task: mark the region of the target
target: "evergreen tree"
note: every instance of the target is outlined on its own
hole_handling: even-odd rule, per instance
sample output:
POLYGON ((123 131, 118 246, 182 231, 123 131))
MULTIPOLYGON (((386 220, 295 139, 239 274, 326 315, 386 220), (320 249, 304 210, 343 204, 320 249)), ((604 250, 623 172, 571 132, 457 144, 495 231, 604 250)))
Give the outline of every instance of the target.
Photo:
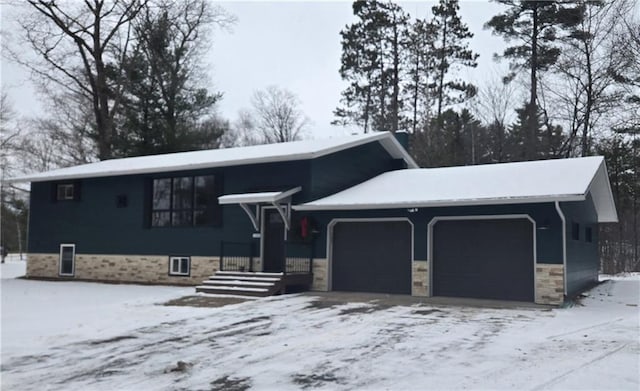
POLYGON ((214 109, 222 95, 218 93, 211 94, 206 88, 196 86, 201 80, 197 71, 199 50, 203 43, 198 29, 204 29, 211 16, 207 2, 197 1, 186 8, 168 3, 155 9, 147 8, 134 29, 137 45, 133 53, 123 62, 126 78, 122 115, 122 130, 118 138, 117 151, 121 156, 129 156, 176 152, 213 147, 217 146, 218 140, 228 125, 217 118, 214 109))
POLYGON ((462 109, 459 113, 452 109, 447 109, 441 115, 440 119, 432 118, 427 131, 413 133, 411 140, 411 154, 419 165, 426 167, 439 167, 469 165, 488 162, 485 157, 486 152, 490 147, 487 143, 487 129, 466 109, 462 109), (428 142, 424 139, 428 133, 430 138, 428 142))
POLYGON ((410 25, 407 36, 406 45, 406 77, 407 81, 404 86, 404 95, 409 104, 410 112, 410 117, 407 122, 408 124, 407 128, 412 130, 413 133, 423 130, 431 115, 430 111, 433 104, 433 98, 429 92, 436 85, 432 71, 435 67, 435 44, 436 34, 433 29, 433 25, 422 19, 417 19, 410 25))
POLYGON ((517 115, 517 122, 510 126, 508 134, 507 161, 519 161, 554 158, 562 157, 561 154, 564 138, 561 127, 552 124, 541 110, 536 107, 535 116, 530 116, 533 111, 529 103, 525 103, 521 108, 516 109, 517 115), (528 141, 526 134, 530 133, 534 128, 533 138, 528 141), (537 151, 535 155, 529 155, 531 150, 537 151))
POLYGON ((434 54, 436 59, 433 70, 436 83, 433 87, 437 103, 436 117, 440 118, 444 106, 453 103, 459 103, 466 97, 474 96, 476 92, 476 87, 461 80, 447 80, 447 76, 450 72, 451 68, 457 66, 476 67, 478 55, 471 50, 468 45, 468 40, 473 37, 466 24, 462 22, 458 14, 459 8, 458 0, 440 0, 439 4, 432 8, 433 18, 430 23, 430 28, 437 36, 435 41, 434 54))
POLYGON ((582 14, 578 6, 560 1, 496 0, 510 7, 505 12, 494 16, 485 26, 492 29, 494 34, 504 37, 508 42, 515 41, 513 45, 506 48, 502 54, 503 58, 510 60, 511 73, 506 77, 507 81, 512 80, 518 70, 524 68, 529 70, 530 78, 530 94, 528 103, 525 105, 526 115, 520 115, 521 119, 526 118, 527 122, 518 124, 522 131, 522 158, 526 160, 535 159, 539 154, 537 148, 541 145, 537 140, 537 133, 539 129, 537 96, 538 98, 538 73, 548 70, 551 65, 555 64, 560 53, 560 49, 556 43, 561 28, 567 29, 577 24, 581 19, 582 14))
POLYGON ((342 92, 341 105, 333 112, 337 119, 331 123, 343 125, 355 124, 363 128, 365 132, 372 130, 384 130, 397 131, 401 122, 402 103, 400 99, 402 55, 402 45, 406 32, 407 15, 400 6, 392 2, 362 1, 354 1, 353 6, 353 13, 358 18, 357 22, 347 26, 341 31, 342 41, 342 52, 340 74, 343 79, 349 82, 349 86, 342 92))
POLYGON ((636 129, 634 134, 628 128, 625 133, 615 133, 610 137, 599 141, 595 147, 597 154, 604 156, 619 220, 618 224, 609 224, 601 225, 599 241, 601 260, 601 268, 604 273, 612 274, 640 270, 640 231, 638 225, 639 212, 638 201, 640 194, 640 182, 638 178, 638 170, 640 166, 640 139, 636 137, 640 129, 636 129))

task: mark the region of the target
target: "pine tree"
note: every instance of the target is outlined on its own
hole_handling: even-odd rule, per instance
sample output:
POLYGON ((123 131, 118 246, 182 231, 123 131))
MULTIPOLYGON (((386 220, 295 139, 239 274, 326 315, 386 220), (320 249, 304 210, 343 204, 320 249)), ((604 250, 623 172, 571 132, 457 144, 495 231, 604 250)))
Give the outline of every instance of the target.
POLYGON ((356 1, 353 4, 353 13, 359 20, 341 30, 342 42, 342 52, 340 74, 343 80, 349 81, 349 86, 342 92, 341 105, 333 112, 337 119, 331 123, 342 125, 354 124, 363 128, 365 132, 372 130, 384 130, 397 131, 401 122, 402 103, 400 95, 402 68, 402 45, 406 32, 407 15, 401 7, 392 2, 356 1))
POLYGON ((434 54, 436 58, 434 70, 436 84, 433 87, 437 103, 436 117, 440 118, 445 105, 461 102, 466 97, 475 96, 476 88, 472 85, 459 80, 446 80, 452 67, 460 66, 469 67, 476 67, 478 55, 471 50, 468 45, 468 40, 473 37, 466 24, 462 22, 458 14, 459 8, 458 0, 440 0, 439 4, 432 8, 433 18, 430 22, 431 29, 437 36, 435 43, 434 54))
POLYGON ((492 29, 494 34, 499 35, 509 42, 515 41, 514 45, 507 47, 501 55, 510 61, 511 73, 506 77, 506 81, 512 80, 520 69, 528 69, 530 77, 530 92, 529 100, 525 107, 528 113, 520 115, 521 119, 526 118, 528 122, 519 124, 522 128, 523 159, 528 160, 535 159, 539 152, 536 148, 540 146, 536 139, 539 128, 538 117, 538 73, 548 70, 558 59, 561 50, 556 43, 562 28, 567 29, 575 25, 580 21, 581 13, 576 5, 558 1, 499 0, 497 1, 509 7, 505 12, 494 16, 485 26, 492 29))
POLYGON ((404 94, 409 105, 410 111, 410 116, 407 128, 412 130, 413 133, 423 130, 431 115, 430 111, 433 104, 433 98, 429 92, 431 86, 436 85, 432 71, 435 67, 435 59, 434 55, 436 34, 433 30, 433 26, 423 19, 417 19, 410 25, 407 36, 406 45, 406 79, 408 80, 404 85, 404 94))
POLYGON ((146 8, 144 16, 134 27, 137 45, 132 55, 126 58, 122 66, 125 71, 126 79, 123 103, 121 131, 117 140, 117 152, 122 156, 129 156, 176 152, 215 147, 228 125, 216 117, 214 107, 223 95, 219 93, 211 93, 205 88, 196 85, 201 81, 197 72, 197 57, 200 41, 198 27, 203 28, 210 15, 206 2, 198 2, 188 9, 170 5, 154 10, 146 8))

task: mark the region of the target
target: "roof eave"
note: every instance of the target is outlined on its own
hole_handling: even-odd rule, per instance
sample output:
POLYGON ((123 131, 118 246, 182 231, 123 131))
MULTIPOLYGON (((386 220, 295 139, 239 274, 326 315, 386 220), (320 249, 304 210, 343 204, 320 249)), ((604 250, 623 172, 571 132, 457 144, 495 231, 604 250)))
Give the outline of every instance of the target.
POLYGON ((615 223, 619 222, 616 207, 611 188, 605 160, 603 158, 587 189, 585 196, 589 194, 591 195, 598 219, 598 223, 615 223))
POLYGON ((220 162, 209 162, 197 164, 187 164, 170 167, 152 167, 140 169, 132 169, 124 171, 107 171, 88 174, 84 173, 46 176, 39 175, 29 175, 13 178, 4 179, 3 183, 40 182, 71 180, 117 176, 122 176, 148 174, 225 167, 253 164, 270 163, 318 158, 324 156, 358 146, 378 141, 392 157, 404 159, 410 169, 419 167, 397 140, 393 134, 388 132, 381 132, 367 138, 355 140, 331 147, 326 148, 320 151, 267 157, 229 160, 220 162))
POLYGON ((452 200, 425 202, 410 202, 388 203, 364 204, 345 204, 319 205, 311 203, 292 206, 293 210, 306 211, 343 210, 389 209, 452 207, 509 204, 543 203, 559 201, 563 202, 578 201, 585 201, 585 194, 572 194, 570 195, 560 195, 536 197, 524 197, 502 198, 488 199, 466 200, 452 200))

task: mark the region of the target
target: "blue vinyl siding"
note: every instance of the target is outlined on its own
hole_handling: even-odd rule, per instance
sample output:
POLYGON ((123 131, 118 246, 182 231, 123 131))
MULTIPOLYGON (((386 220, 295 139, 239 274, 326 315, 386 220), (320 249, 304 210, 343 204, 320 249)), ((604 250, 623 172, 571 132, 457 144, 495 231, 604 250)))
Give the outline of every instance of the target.
POLYGON ((304 160, 163 173, 148 175, 133 175, 85 179, 75 182, 81 185, 81 200, 56 202, 52 201, 52 182, 32 182, 29 236, 29 253, 58 253, 59 243, 75 243, 77 253, 94 254, 166 255, 171 254, 211 256, 219 254, 221 241, 260 241, 252 238, 254 229, 244 211, 237 205, 222 205, 222 224, 218 226, 194 227, 149 227, 147 202, 149 197, 149 182, 154 178, 178 176, 215 175, 220 195, 253 192, 283 190, 301 186, 303 191, 294 195, 292 203, 296 204, 320 198, 366 180, 378 174, 399 167, 398 161, 392 159, 378 142, 374 142, 311 160, 304 160), (127 199, 127 206, 118 208, 117 201, 124 194, 127 199))
POLYGON ((311 161, 311 191, 313 199, 321 198, 356 185, 387 171, 406 167, 403 161, 394 160, 378 142, 370 143, 315 159, 311 161))
POLYGON ((577 202, 566 202, 560 204, 567 223, 567 268, 566 272, 567 278, 567 291, 568 296, 572 296, 592 284, 597 283, 599 268, 598 235, 597 215, 590 195, 585 201, 577 202), (573 224, 577 224, 579 228, 579 239, 575 241, 572 237, 573 224), (591 242, 586 241, 586 228, 591 228, 592 238, 591 242))
POLYGON ((435 216, 446 216, 527 214, 536 221, 537 251, 537 263, 562 264, 562 223, 553 203, 541 203, 539 204, 518 204, 483 206, 448 207, 436 208, 418 208, 417 212, 412 213, 405 209, 384 209, 378 210, 344 211, 298 212, 300 216, 306 215, 311 216, 322 229, 316 237, 315 253, 318 258, 326 257, 327 239, 326 227, 332 219, 347 218, 383 218, 387 217, 402 218, 407 218, 414 224, 414 260, 427 260, 427 225, 435 216))

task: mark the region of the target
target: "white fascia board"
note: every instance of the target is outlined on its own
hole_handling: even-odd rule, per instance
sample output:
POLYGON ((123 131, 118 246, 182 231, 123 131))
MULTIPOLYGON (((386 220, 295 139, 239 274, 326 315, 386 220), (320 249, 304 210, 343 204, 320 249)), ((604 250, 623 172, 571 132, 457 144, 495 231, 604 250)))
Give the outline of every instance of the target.
POLYGON ((394 159, 403 159, 407 164, 407 168, 411 169, 420 168, 420 167, 409 154, 399 142, 392 133, 390 137, 379 141, 382 145, 390 154, 394 159))
POLYGON ((368 204, 341 204, 327 205, 308 203, 310 204, 293 205, 293 210, 305 211, 344 210, 390 209, 419 208, 451 207, 468 206, 511 204, 538 203, 549 203, 557 201, 563 202, 580 201, 584 201, 586 197, 584 194, 580 195, 568 195, 541 197, 527 197, 494 199, 460 200, 451 200, 424 202, 406 202, 390 203, 368 204))
POLYGON ((119 176, 173 172, 232 166, 289 161, 308 159, 313 157, 313 153, 306 153, 302 154, 296 154, 263 158, 259 158, 241 159, 221 162, 193 164, 188 164, 165 167, 150 167, 139 169, 116 170, 91 173, 82 173, 62 175, 53 175, 47 176, 38 174, 6 179, 3 181, 7 183, 34 182, 52 181, 107 177, 114 176, 119 176))
POLYGON ((274 203, 286 198, 302 190, 300 186, 286 191, 278 192, 241 193, 243 194, 231 194, 218 197, 219 204, 223 205, 234 204, 239 204, 274 203))
MULTIPOLYGON (((66 170, 81 166, 57 169, 42 173, 4 179, 3 182, 8 183, 55 181, 105 177, 161 173, 222 167, 244 165, 313 159, 372 142, 378 141, 393 158, 404 158, 409 168, 418 168, 418 166, 390 132, 381 132, 372 134, 368 137, 361 138, 312 152, 286 154, 264 157, 238 158, 222 161, 175 165, 146 167, 142 168, 104 169, 93 172, 83 172, 64 174, 66 170), (64 171, 56 176, 55 171, 64 171)), ((110 160, 86 164, 99 164, 110 160)), ((170 159, 172 154, 165 154, 170 159)), ((156 157, 162 155, 151 155, 156 157)))
POLYGON ((351 142, 339 145, 332 148, 328 148, 317 153, 312 154, 314 158, 324 156, 377 140, 390 155, 395 159, 402 159, 406 161, 408 168, 419 168, 418 164, 413 159, 398 141, 393 133, 387 132, 381 132, 377 134, 374 134, 369 138, 362 140, 355 140, 351 142))
POLYGON ((617 211, 610 184, 606 164, 603 158, 601 163, 588 187, 587 192, 591 194, 598 218, 598 222, 603 223, 617 223, 618 221, 617 211))
POLYGON ((263 193, 257 193, 235 194, 231 194, 218 197, 219 204, 223 205, 232 204, 239 204, 244 203, 246 204, 261 203, 265 202, 268 203, 272 202, 279 193, 280 192, 265 192, 263 193))

